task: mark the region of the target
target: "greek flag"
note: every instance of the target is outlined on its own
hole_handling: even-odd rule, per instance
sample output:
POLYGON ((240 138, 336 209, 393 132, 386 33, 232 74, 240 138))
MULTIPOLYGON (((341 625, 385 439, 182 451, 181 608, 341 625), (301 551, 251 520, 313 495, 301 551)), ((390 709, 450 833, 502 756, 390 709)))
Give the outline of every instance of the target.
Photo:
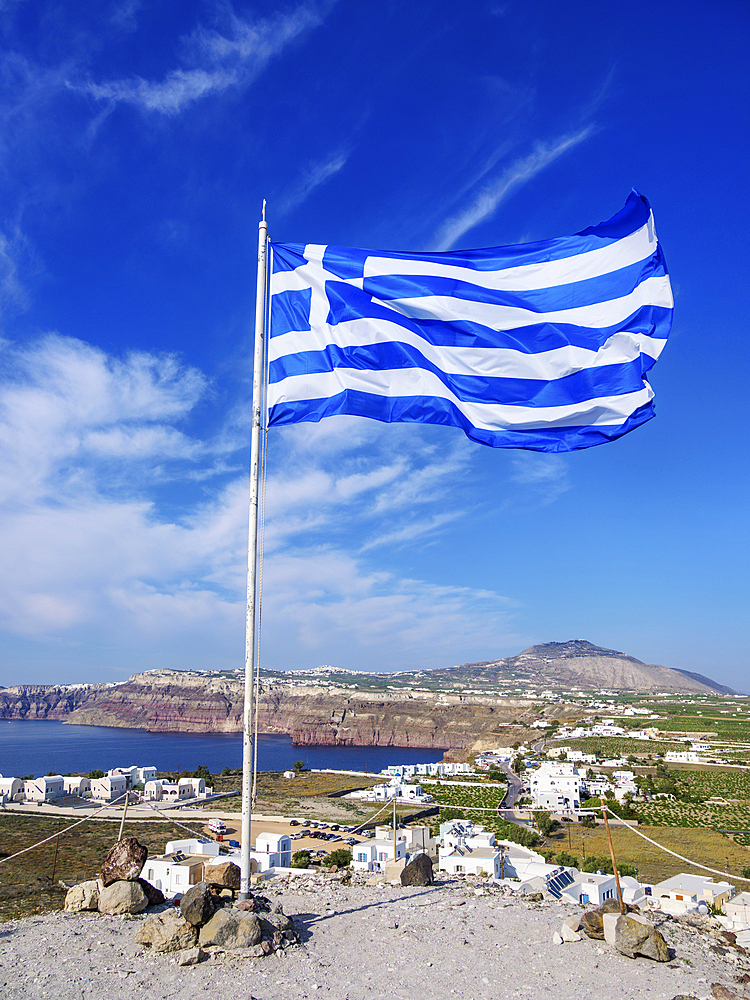
POLYGON ((648 201, 633 191, 622 211, 606 222, 572 236, 515 246, 440 253, 381 252, 325 245, 272 243, 268 394, 269 426, 317 420, 336 414, 360 415, 388 422, 414 422, 459 426, 473 440, 492 446, 559 452, 585 448, 618 438, 654 416, 653 392, 645 376, 661 353, 671 327, 673 304, 669 278, 648 201))

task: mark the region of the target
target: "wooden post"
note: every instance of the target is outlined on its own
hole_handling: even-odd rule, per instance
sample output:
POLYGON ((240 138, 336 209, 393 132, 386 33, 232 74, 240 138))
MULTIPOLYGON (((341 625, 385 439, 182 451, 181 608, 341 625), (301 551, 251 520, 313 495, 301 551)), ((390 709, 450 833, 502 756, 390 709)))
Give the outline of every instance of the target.
POLYGON ((123 813, 119 830, 118 838, 118 842, 122 839, 126 816, 129 797, 129 792, 126 791, 124 804, 123 809, 123 813))
POLYGON ((602 809, 613 868, 617 889, 621 913, 625 914, 626 910, 623 898, 615 856, 612 838, 608 820, 607 807, 603 795, 601 798, 602 809))

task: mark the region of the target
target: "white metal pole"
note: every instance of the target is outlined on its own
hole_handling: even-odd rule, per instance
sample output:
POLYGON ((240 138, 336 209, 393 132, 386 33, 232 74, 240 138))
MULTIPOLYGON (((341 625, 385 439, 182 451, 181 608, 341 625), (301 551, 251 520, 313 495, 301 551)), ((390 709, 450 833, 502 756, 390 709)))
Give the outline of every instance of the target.
POLYGON ((241 846, 241 874, 240 897, 246 899, 250 893, 251 803, 253 757, 252 746, 256 612, 256 576, 261 424, 261 406, 263 391, 267 245, 267 227, 264 202, 262 220, 259 225, 254 354, 250 475, 246 624, 245 669, 245 686, 243 720, 243 760, 241 846))

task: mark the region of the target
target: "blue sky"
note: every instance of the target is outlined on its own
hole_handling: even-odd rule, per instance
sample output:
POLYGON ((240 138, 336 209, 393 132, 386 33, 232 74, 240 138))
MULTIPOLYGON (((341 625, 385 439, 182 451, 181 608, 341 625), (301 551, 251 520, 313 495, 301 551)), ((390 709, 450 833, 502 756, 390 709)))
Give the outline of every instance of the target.
POLYGON ((676 308, 672 339, 652 374, 658 418, 613 444, 563 456, 484 448, 452 429, 337 419, 271 431, 264 599, 264 665, 302 669, 326 663, 357 669, 432 667, 511 654, 535 642, 581 638, 747 688, 747 320, 748 6, 743 2, 631 4, 427 0, 371 3, 158 0, 68 4, 46 0, 0 0, 0 207, 0 503, 0 683, 114 681, 153 667, 240 667, 243 653, 249 398, 257 220, 265 197, 273 239, 405 250, 502 245, 571 234, 615 214, 634 185, 650 199, 673 280, 676 308))

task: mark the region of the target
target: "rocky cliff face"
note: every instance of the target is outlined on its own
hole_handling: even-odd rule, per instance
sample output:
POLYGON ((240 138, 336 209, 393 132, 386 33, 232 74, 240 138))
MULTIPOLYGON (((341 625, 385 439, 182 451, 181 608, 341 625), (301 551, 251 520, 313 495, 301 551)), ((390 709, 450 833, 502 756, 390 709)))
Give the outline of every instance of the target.
MULTIPOLYGON (((343 688, 304 686, 275 681, 263 685, 259 705, 259 731, 291 735, 296 744, 410 746, 426 748, 462 748, 499 728, 495 742, 507 740, 507 724, 514 720, 529 721, 536 717, 530 702, 491 696, 467 696, 429 692, 356 692, 343 688)), ((242 727, 243 685, 236 679, 173 671, 159 671, 133 676, 124 684, 73 689, 36 687, 7 688, 0 691, 0 719, 60 719, 68 723, 139 728, 164 732, 240 732, 242 727)))

